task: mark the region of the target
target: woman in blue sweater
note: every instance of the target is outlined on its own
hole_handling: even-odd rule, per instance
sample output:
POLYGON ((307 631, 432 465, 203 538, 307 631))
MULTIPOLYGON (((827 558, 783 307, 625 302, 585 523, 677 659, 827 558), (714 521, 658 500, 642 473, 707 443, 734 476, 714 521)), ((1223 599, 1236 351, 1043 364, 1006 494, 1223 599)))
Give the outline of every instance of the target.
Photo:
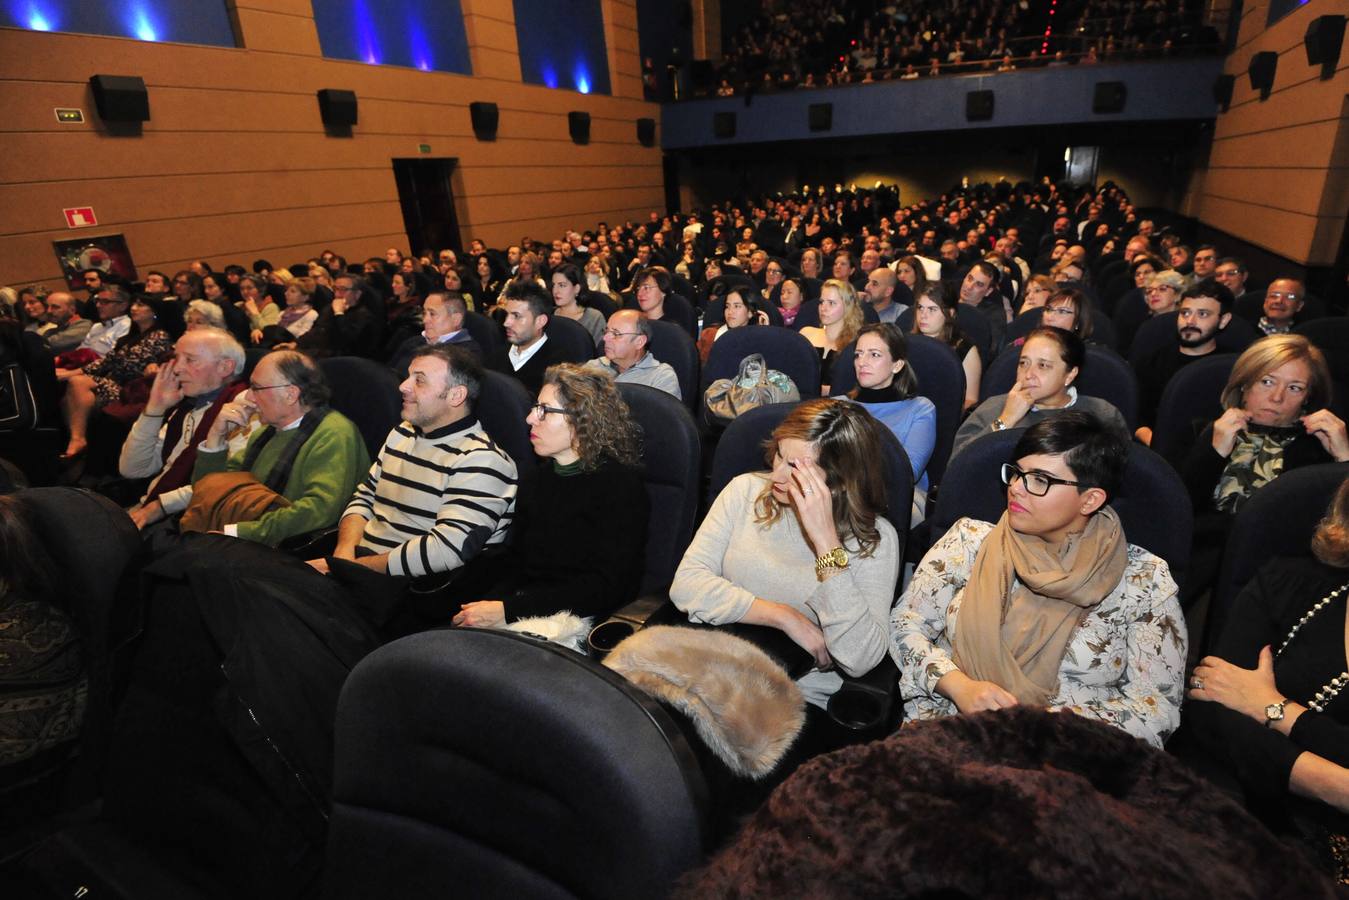
POLYGON ((894 434, 904 448, 913 468, 915 488, 912 522, 922 521, 928 482, 925 470, 935 444, 936 414, 934 405, 926 398, 917 395, 917 378, 907 363, 906 343, 902 330, 893 323, 869 324, 859 331, 854 357, 857 386, 847 396, 862 405, 894 434))

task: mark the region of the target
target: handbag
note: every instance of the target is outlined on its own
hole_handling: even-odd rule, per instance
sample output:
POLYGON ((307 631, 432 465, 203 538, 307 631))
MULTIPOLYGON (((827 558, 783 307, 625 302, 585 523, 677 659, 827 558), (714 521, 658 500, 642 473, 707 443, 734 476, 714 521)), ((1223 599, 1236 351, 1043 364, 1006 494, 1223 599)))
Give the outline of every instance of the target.
POLYGON ((17 362, 0 366, 0 432, 12 432, 27 431, 36 427, 38 419, 37 403, 25 371, 17 362))
POLYGON ((704 402, 711 419, 725 425, 745 412, 759 406, 787 402, 797 402, 801 399, 799 390, 791 378, 783 372, 769 368, 762 354, 754 353, 741 360, 737 377, 717 379, 710 384, 704 393, 704 402))

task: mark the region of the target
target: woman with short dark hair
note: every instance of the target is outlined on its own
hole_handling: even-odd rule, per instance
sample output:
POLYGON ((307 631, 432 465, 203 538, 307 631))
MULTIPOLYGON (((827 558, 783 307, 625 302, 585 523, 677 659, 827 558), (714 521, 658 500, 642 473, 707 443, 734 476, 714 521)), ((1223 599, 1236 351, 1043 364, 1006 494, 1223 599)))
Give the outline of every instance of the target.
POLYGON ((1127 457, 1127 442, 1089 413, 1068 411, 1033 425, 1021 436, 1000 475, 1007 488, 1007 510, 996 524, 962 518, 926 553, 891 618, 891 652, 899 667, 906 722, 1025 704, 1070 711, 1111 724, 1159 747, 1179 723, 1187 637, 1176 585, 1165 562, 1142 548, 1127 543, 1119 517, 1106 505, 1122 483, 1127 457))

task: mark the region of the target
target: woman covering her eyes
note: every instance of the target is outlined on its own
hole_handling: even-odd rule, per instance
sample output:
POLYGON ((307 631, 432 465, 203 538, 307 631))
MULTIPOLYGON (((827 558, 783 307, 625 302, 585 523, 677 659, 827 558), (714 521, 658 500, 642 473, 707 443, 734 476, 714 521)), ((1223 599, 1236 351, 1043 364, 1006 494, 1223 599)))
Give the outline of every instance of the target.
POLYGON ((891 618, 891 653, 899 666, 906 722, 1024 704, 1066 710, 1111 724, 1159 747, 1179 723, 1187 638, 1176 585, 1165 562, 1142 548, 1127 543, 1119 518, 1106 504, 1121 484, 1127 459, 1127 442, 1093 415, 1068 411, 1037 423, 1022 435, 1000 475, 1007 486, 1007 510, 996 524, 961 518, 925 556, 891 618))

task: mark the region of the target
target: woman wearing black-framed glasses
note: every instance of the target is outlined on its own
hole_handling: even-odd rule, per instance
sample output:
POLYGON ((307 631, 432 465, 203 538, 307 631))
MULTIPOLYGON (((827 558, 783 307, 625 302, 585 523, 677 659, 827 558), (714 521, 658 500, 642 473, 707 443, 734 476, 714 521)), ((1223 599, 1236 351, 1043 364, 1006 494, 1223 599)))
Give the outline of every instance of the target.
POLYGON ((649 506, 645 486, 639 468, 639 432, 628 407, 608 374, 563 363, 546 369, 537 401, 527 416, 532 446, 543 462, 531 478, 523 479, 517 499, 512 549, 492 569, 477 600, 465 604, 452 622, 460 627, 496 627, 522 618, 566 612, 599 620, 636 596, 643 570, 649 506))
POLYGON ((925 556, 891 618, 891 652, 899 665, 906 721, 1027 704, 1067 710, 1108 723, 1159 746, 1179 723, 1187 638, 1175 584, 1164 561, 1126 542, 1118 516, 1106 504, 1122 481, 1128 446, 1110 427, 1086 412, 1067 411, 1034 424, 1023 434, 999 474, 1007 489, 1007 512, 994 524, 962 518, 925 556))

